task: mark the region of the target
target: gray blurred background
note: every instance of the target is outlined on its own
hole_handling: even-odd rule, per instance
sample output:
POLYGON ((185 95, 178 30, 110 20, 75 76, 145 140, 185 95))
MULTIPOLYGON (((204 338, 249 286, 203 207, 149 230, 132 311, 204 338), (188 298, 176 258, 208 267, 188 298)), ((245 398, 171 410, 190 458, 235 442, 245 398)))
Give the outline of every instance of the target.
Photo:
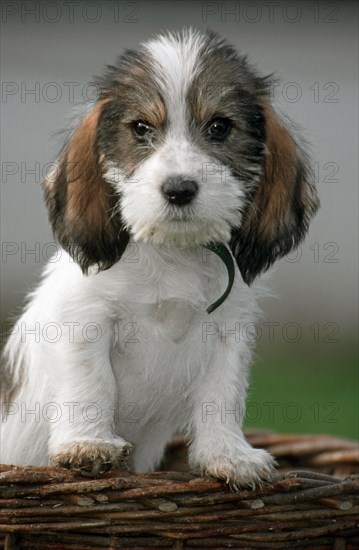
MULTIPOLYGON (((261 325, 259 338, 259 362, 277 365, 280 356, 285 369, 288 365, 288 357, 296 357, 297 363, 326 367, 333 362, 341 368, 333 387, 334 396, 340 393, 344 401, 358 389, 354 348, 357 334, 358 144, 358 8, 356 2, 202 2, 198 1, 76 2, 2 2, 2 61, 1 145, 2 167, 1 204, 2 272, 1 287, 3 323, 20 311, 26 293, 38 281, 42 266, 55 249, 39 185, 60 148, 63 139, 56 133, 68 125, 76 105, 94 96, 95 89, 86 84, 127 47, 133 47, 161 30, 177 30, 189 25, 202 29, 209 27, 221 33, 251 59, 262 73, 276 73, 281 82, 275 89, 275 101, 279 109, 303 127, 302 133, 311 145, 313 164, 322 205, 300 250, 278 263, 269 278, 269 285, 276 297, 264 300, 265 321, 275 327, 271 337, 269 325, 261 325), (345 381, 338 391, 338 380, 345 381)), ((354 416, 351 408, 341 420, 343 426, 354 416)), ((318 384, 326 385, 330 376, 321 376, 318 384)), ((304 386, 310 385, 311 373, 304 386)))

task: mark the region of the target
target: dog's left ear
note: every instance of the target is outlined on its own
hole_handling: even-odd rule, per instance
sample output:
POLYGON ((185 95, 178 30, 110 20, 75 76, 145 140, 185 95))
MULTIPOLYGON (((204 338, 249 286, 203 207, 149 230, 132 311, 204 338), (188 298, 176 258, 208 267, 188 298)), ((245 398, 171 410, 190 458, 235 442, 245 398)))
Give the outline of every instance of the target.
POLYGON ((262 180, 249 196, 240 227, 233 229, 230 245, 244 280, 249 285, 256 276, 268 269, 276 259, 283 257, 296 247, 306 234, 310 220, 319 207, 319 202, 314 184, 311 180, 312 176, 307 156, 297 143, 291 133, 277 115, 267 99, 262 105, 265 124, 265 153, 264 174, 262 180))

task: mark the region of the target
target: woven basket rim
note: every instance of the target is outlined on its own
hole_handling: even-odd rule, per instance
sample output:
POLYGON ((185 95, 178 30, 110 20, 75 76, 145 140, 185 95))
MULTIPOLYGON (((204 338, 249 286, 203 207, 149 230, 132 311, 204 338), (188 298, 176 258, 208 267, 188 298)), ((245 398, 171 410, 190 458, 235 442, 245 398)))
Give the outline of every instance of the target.
MULTIPOLYGON (((54 550, 105 548, 224 548, 228 547, 263 548, 330 548, 341 539, 343 548, 359 548, 359 454, 357 442, 341 437, 318 435, 279 434, 268 430, 248 430, 245 435, 252 444, 272 451, 282 466, 275 480, 255 489, 242 488, 234 493, 224 482, 201 476, 196 472, 163 470, 144 474, 136 474, 118 470, 111 471, 96 479, 89 479, 70 471, 47 467, 0 465, 0 540, 7 550, 23 549, 54 550)), ((186 445, 184 438, 178 436, 169 444, 168 453, 184 453, 186 445)))

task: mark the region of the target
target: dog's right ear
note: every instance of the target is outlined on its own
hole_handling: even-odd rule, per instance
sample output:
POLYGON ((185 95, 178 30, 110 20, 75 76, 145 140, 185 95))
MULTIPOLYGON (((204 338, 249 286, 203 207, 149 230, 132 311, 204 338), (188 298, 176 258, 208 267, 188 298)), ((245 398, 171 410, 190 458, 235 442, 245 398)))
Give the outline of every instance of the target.
POLYGON ((49 217, 54 233, 62 247, 67 250, 85 273, 91 265, 97 265, 99 270, 107 269, 120 259, 129 241, 129 235, 124 226, 120 212, 120 197, 116 191, 103 177, 103 164, 104 158, 98 148, 98 137, 102 114, 107 101, 99 101, 82 120, 73 133, 62 153, 56 168, 42 184, 49 213, 49 217))

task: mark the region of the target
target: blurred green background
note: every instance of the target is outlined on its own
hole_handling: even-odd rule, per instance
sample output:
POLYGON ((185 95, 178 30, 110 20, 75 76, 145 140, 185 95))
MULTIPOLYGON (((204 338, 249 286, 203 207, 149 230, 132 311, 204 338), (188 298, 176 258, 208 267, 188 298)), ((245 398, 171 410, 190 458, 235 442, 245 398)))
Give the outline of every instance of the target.
POLYGON ((342 345, 328 345, 328 349, 298 343, 280 347, 274 350, 260 349, 253 367, 252 378, 247 404, 247 411, 245 424, 247 428, 259 427, 271 429, 285 433, 302 433, 342 435, 349 438, 358 439, 359 429, 358 409, 359 379, 356 348, 352 344, 342 345))

